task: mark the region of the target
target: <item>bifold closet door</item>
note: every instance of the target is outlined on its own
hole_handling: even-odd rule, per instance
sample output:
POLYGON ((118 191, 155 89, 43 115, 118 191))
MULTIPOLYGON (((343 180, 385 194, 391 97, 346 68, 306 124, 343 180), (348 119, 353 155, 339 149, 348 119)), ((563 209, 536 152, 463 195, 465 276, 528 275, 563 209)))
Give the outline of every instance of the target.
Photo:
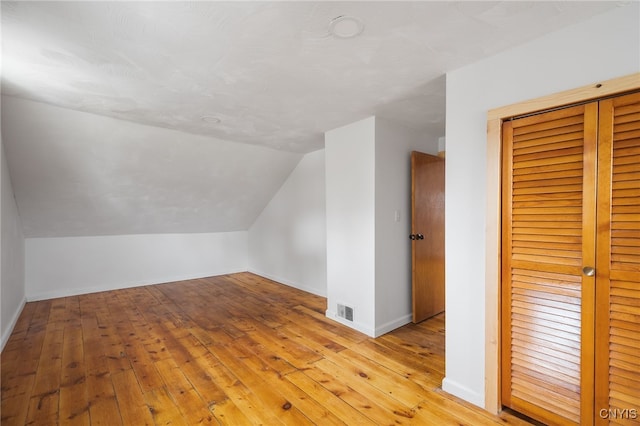
POLYGON ((503 126, 503 198, 502 299, 501 374, 502 404, 550 424, 588 424, 592 422, 594 407, 594 329, 595 279, 587 268, 595 266, 596 200, 596 156, 598 104, 592 103, 505 122, 503 126))
POLYGON ((598 169, 598 186, 597 283, 596 333, 596 409, 595 416, 597 424, 640 424, 640 93, 600 101, 600 115, 598 169))

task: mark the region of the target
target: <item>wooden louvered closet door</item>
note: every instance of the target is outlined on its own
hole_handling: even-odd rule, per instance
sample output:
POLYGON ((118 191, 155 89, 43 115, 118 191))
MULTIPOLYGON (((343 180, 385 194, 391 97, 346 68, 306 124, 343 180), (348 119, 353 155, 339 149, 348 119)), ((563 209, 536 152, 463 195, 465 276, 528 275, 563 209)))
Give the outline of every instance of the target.
POLYGON ((632 94, 508 121, 503 124, 503 190, 501 398, 503 404, 548 424, 640 424, 640 94, 632 94), (587 268, 596 268, 593 276, 587 268))
POLYGON ((505 122, 503 128, 503 239, 502 288, 502 403, 529 416, 554 424, 578 424, 593 412, 593 374, 585 374, 593 369, 594 278, 584 276, 582 269, 585 264, 595 265, 595 202, 596 180, 595 165, 597 130, 597 104, 589 104, 505 122))
POLYGON ((600 116, 598 170, 598 231, 597 238, 596 379, 596 424, 631 424, 640 425, 640 93, 600 101, 600 116), (606 409, 606 418, 599 412, 606 409))

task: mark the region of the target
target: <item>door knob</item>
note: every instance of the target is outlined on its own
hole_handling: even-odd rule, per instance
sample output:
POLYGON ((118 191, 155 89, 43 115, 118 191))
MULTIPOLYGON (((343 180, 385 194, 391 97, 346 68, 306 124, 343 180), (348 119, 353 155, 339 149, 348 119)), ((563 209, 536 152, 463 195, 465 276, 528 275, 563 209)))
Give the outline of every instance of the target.
POLYGON ((416 235, 416 239, 421 240, 425 239, 424 238, 424 235, 419 233, 419 234, 416 235))
POLYGON ((585 276, 591 277, 595 275, 595 270, 593 267, 585 266, 582 270, 585 276))
POLYGON ((410 234, 409 236, 410 240, 414 240, 416 239, 416 235, 414 234, 410 234))

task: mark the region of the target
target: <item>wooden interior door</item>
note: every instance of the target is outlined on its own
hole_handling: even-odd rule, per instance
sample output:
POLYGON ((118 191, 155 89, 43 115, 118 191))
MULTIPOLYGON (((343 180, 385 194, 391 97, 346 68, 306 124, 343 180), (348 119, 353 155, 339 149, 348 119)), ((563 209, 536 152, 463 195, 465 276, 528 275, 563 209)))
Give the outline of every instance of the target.
POLYGON ((598 169, 598 220, 596 276, 597 280, 596 339, 596 424, 640 424, 640 93, 600 101, 600 115, 598 169))
POLYGON ((412 294, 413 322, 417 323, 444 311, 445 291, 444 216, 444 196, 445 160, 439 157, 418 152, 411 152, 411 205, 412 227, 410 236, 412 247, 412 294))
POLYGON ((502 275, 501 398, 504 405, 550 424, 590 424, 593 418, 594 318, 595 277, 583 273, 583 268, 595 266, 597 102, 505 122, 503 128, 503 220, 502 275))

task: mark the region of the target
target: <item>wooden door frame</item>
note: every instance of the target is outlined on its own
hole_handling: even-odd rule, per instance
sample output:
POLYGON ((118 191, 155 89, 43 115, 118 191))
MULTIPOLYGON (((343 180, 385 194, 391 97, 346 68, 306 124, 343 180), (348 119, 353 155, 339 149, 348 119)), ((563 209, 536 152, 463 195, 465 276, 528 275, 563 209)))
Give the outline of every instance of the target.
POLYGON ((486 219, 485 252, 485 409, 492 413, 497 413, 501 410, 500 391, 500 323, 501 253, 501 192, 502 170, 502 121, 512 117, 588 101, 640 89, 640 73, 633 74, 530 100, 495 109, 489 111, 487 117, 486 219))

